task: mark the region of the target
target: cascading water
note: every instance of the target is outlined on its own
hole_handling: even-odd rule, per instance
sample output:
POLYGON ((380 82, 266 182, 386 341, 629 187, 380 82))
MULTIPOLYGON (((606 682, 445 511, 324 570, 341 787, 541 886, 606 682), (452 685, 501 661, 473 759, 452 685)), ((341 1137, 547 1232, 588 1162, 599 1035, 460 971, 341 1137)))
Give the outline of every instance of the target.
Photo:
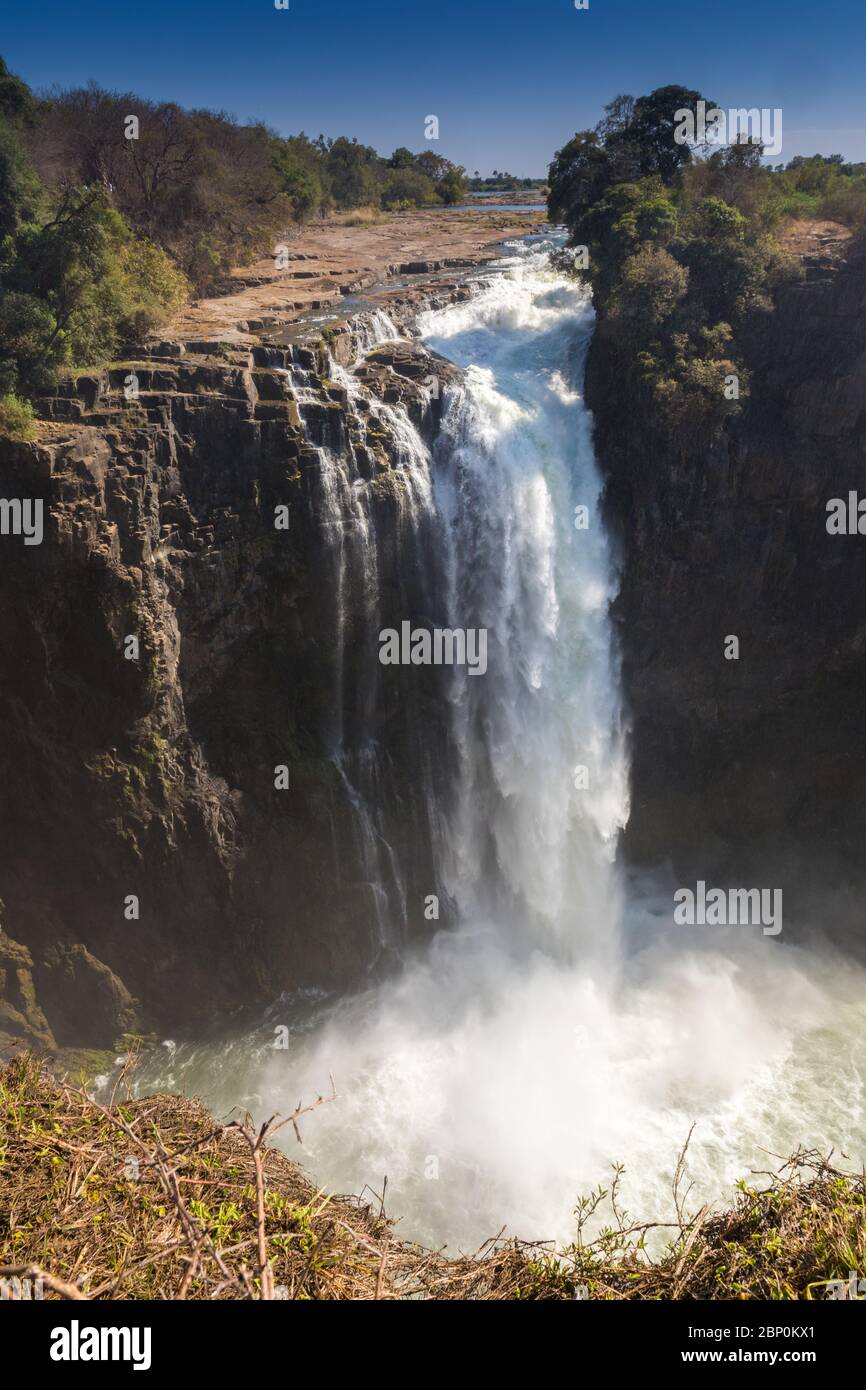
MULTIPOLYGON (((451 763, 444 793, 437 797, 432 778, 414 790, 426 803, 443 906, 439 933, 391 979, 337 1002, 278 1000, 259 1029, 230 1043, 172 1050, 168 1066, 152 1063, 138 1084, 195 1089, 221 1113, 238 1104, 269 1113, 325 1089, 333 1072, 339 1097, 305 1125, 305 1157, 318 1181, 343 1192, 388 1186, 388 1207, 402 1235, 471 1248, 503 1227, 524 1237, 568 1239, 576 1197, 609 1176, 610 1162, 626 1162, 625 1201, 644 1220, 668 1218, 673 1166, 693 1120, 699 1122, 688 1156, 696 1198, 714 1200, 751 1167, 767 1167, 760 1145, 786 1154, 802 1140, 863 1155, 863 979, 839 963, 733 928, 698 937, 672 925, 671 894, 621 884, 613 860, 616 832, 627 816, 627 772, 608 610, 615 579, 598 511, 599 483, 581 391, 582 357, 593 327, 587 291, 551 267, 549 251, 515 249, 466 304, 427 314, 420 327, 427 344, 466 368, 464 386, 449 391, 433 460, 406 419, 387 406, 414 476, 401 517, 410 551, 424 519, 435 526, 439 610, 452 628, 486 628, 489 642, 486 674, 454 668, 447 683, 451 763), (277 1022, 293 1029, 287 1053, 271 1047, 277 1022)), ((348 575, 346 544, 359 547, 357 573, 366 576, 365 631, 377 642, 376 535, 346 460, 330 459, 340 476, 328 492, 338 563, 348 575), (346 522, 363 511, 352 541, 346 522)), ((383 874, 381 848, 366 861, 393 916, 423 909, 395 898, 396 865, 383 874)), ((377 753, 364 773, 363 808, 376 841, 377 753)), ((379 699, 390 668, 381 669, 363 699, 379 699)))
MULTIPOLYGON (((370 490, 360 472, 352 440, 342 427, 337 437, 321 442, 321 396, 310 384, 308 371, 297 367, 288 374, 310 447, 315 450, 319 467, 314 471, 313 504, 322 531, 326 585, 333 607, 334 684, 330 708, 322 713, 329 726, 324 735, 347 801, 353 812, 356 856, 363 881, 369 886, 379 933, 370 950, 374 961, 381 952, 392 952, 402 938, 406 914, 406 889, 400 863, 383 826, 382 808, 386 799, 382 775, 382 751, 369 732, 377 698, 379 671, 373 634, 379 631, 382 606, 380 564, 381 545, 370 490), (368 659, 354 666, 351 680, 347 675, 344 657, 356 634, 368 645, 368 659)), ((406 417, 385 403, 364 396, 369 428, 386 429, 401 477, 401 487, 393 492, 397 510, 396 530, 406 551, 422 549, 421 528, 433 519, 429 451, 406 417)), ((359 360, 375 346, 398 339, 399 333, 389 316, 377 308, 355 320, 354 338, 359 360)), ((345 391, 350 415, 361 420, 358 403, 363 393, 356 377, 328 355, 328 380, 345 391)))
POLYGON ((627 818, 627 782, 608 615, 614 585, 605 537, 597 512, 600 484, 579 389, 593 317, 587 289, 549 270, 545 253, 513 259, 473 302, 423 317, 420 328, 428 344, 467 368, 465 387, 451 396, 443 423, 434 487, 444 555, 449 623, 456 627, 487 627, 489 669, 478 679, 457 667, 452 695, 456 796, 448 818, 448 858, 444 876, 463 923, 491 919, 523 949, 552 948, 559 956, 608 954, 615 943, 618 912, 611 869, 615 833, 627 818), (577 529, 577 508, 587 509, 589 527, 577 529))

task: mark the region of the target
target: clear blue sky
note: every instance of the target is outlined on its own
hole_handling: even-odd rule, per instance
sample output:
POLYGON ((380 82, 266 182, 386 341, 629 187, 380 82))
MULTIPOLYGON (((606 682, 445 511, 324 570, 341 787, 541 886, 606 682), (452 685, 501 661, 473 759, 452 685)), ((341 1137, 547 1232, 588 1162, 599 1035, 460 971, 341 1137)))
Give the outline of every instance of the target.
POLYGON ((589 11, 575 11, 573 0, 292 0, 288 11, 276 11, 272 0, 83 0, 21 0, 3 16, 0 54, 33 87, 81 84, 92 78, 108 88, 230 111, 240 119, 262 118, 282 133, 349 134, 389 154, 397 145, 434 149, 473 170, 505 169, 523 176, 544 174, 553 152, 577 129, 595 124, 606 101, 621 91, 637 95, 670 82, 696 87, 723 107, 781 107, 785 161, 797 153, 841 153, 849 159, 866 160, 866 4, 859 0, 590 0, 589 11), (432 113, 440 120, 440 142, 426 147, 423 122, 432 113))

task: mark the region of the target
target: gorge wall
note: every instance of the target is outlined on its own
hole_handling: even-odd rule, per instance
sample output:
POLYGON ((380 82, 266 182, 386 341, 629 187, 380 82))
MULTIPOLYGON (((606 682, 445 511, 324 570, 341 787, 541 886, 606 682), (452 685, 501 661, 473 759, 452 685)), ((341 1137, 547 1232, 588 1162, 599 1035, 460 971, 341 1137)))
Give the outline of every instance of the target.
MULTIPOLYGON (((46 529, 41 545, 7 534, 0 541, 4 673, 0 695, 0 829, 4 896, 0 936, 0 1037, 53 1046, 108 1047, 127 1031, 206 1029, 240 1004, 254 1006, 286 990, 349 986, 395 949, 368 874, 356 881, 370 855, 381 857, 375 877, 400 876, 399 891, 420 903, 433 888, 428 835, 412 788, 440 768, 441 709, 435 669, 415 673, 409 689, 396 669, 387 700, 369 698, 377 676, 377 627, 428 615, 423 520, 413 502, 413 465, 400 421, 410 417, 427 440, 436 434, 439 388, 457 369, 418 346, 392 343, 363 354, 376 337, 376 312, 247 352, 212 343, 162 344, 106 369, 62 382, 54 399, 42 401, 39 441, 0 446, 0 497, 42 499, 46 529), (363 801, 370 779, 376 779, 377 820, 363 801), (275 768, 288 768, 289 789, 275 786, 275 768), (130 635, 138 638, 138 659, 125 659, 130 635), (276 509, 285 505, 289 527, 278 530, 276 509)), ((409 295, 388 300, 389 313, 412 316, 417 306, 409 295)), ((469 293, 445 283, 426 303, 469 293)))
POLYGON ((819 265, 777 292, 772 310, 755 314, 738 340, 752 380, 741 413, 713 440, 660 430, 651 402, 625 386, 602 315, 590 352, 586 395, 595 420, 597 455, 606 476, 606 510, 621 549, 622 581, 616 608, 632 734, 632 812, 624 843, 629 858, 642 864, 672 861, 679 874, 736 876, 773 863, 795 880, 798 868, 822 859, 827 874, 843 883, 862 873, 862 845, 866 828, 866 756, 861 717, 866 689, 866 542, 861 535, 828 535, 826 503, 862 486, 866 453, 866 255, 856 246, 842 263, 819 265), (729 633, 740 637, 740 660, 724 660, 724 642, 729 633))
MULTIPOLYGON (((0 688, 0 853, 4 877, 0 943, 0 1041, 108 1048, 125 1032, 204 1032, 234 1010, 269 1003, 279 992, 350 987, 390 964, 403 932, 424 937, 424 896, 442 891, 425 807, 448 770, 446 699, 436 667, 392 671, 381 686, 375 637, 380 627, 436 624, 443 584, 418 489, 418 435, 430 446, 440 426, 440 390, 458 370, 416 344, 390 341, 379 311, 247 350, 209 342, 157 345, 107 369, 69 379, 45 402, 38 442, 0 445, 0 497, 42 499, 46 521, 42 545, 0 538, 2 681, 0 688), (288 768, 290 788, 275 787, 276 766, 288 768), (124 658, 129 636, 138 637, 138 660, 124 658), (279 506, 288 507, 288 529, 273 524, 279 506)), ((601 316, 589 353, 586 388, 622 574, 616 609, 631 730, 632 811, 623 846, 636 864, 672 863, 681 876, 734 878, 778 865, 787 883, 817 855, 837 883, 858 878, 866 814, 866 761, 858 718, 866 691, 863 538, 827 534, 826 501, 857 489, 866 443, 866 257, 854 249, 844 263, 777 291, 774 309, 754 316, 740 340, 751 382, 741 413, 710 441, 662 430, 649 402, 626 387, 601 316), (740 661, 723 659, 728 634, 740 637, 740 661)), ((388 297, 385 308, 410 333, 419 307, 468 297, 466 285, 448 282, 388 297)))

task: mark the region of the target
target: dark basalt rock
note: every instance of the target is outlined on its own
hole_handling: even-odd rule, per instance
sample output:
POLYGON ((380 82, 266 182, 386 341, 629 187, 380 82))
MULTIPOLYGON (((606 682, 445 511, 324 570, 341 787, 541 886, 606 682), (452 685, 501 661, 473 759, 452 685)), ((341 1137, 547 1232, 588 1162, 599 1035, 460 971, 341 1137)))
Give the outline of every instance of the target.
POLYGON ((289 345, 258 345, 239 362, 206 342, 164 345, 100 372, 69 378, 39 408, 47 423, 35 444, 0 443, 0 497, 29 496, 45 503, 45 540, 28 548, 14 535, 0 539, 0 642, 7 658, 0 694, 0 834, 8 936, 0 936, 0 1040, 24 1037, 36 1045, 109 1046, 122 1033, 140 1029, 193 1033, 230 1012, 303 987, 346 988, 364 981, 380 953, 375 894, 359 877, 358 825, 348 789, 331 757, 335 684, 341 672, 346 739, 381 742, 388 836, 411 890, 409 930, 424 931, 423 898, 433 883, 431 853, 411 790, 424 758, 436 766, 444 703, 421 680, 403 689, 399 672, 371 722, 363 697, 378 650, 358 594, 350 589, 342 652, 338 647, 318 445, 352 449, 370 502, 379 556, 381 621, 393 625, 422 607, 419 561, 400 522, 396 449, 386 420, 373 420, 372 402, 389 389, 432 438, 440 406, 421 382, 453 380, 457 369, 412 344, 393 345, 360 368, 358 400, 327 378, 328 353, 346 363, 358 357, 354 329, 348 321, 289 345), (275 791, 274 768, 290 767, 290 792, 275 791), (123 381, 134 368, 141 395, 127 401, 123 381), (289 506, 289 530, 274 529, 274 508, 289 506), (139 660, 123 659, 128 634, 139 639, 139 660), (308 374, 301 394, 281 372, 308 374), (126 916, 130 897, 138 899, 138 916, 126 916))
POLYGON ((853 250, 846 263, 823 278, 781 288, 772 311, 756 315, 739 337, 752 383, 741 414, 715 439, 681 437, 661 429, 650 404, 638 395, 628 398, 602 322, 590 350, 586 397, 594 416, 596 453, 606 478, 606 509, 621 550, 622 581, 616 607, 627 701, 632 728, 633 808, 624 846, 632 859, 646 864, 672 859, 682 874, 741 873, 751 864, 792 866, 818 856, 843 877, 862 873, 862 847, 866 833, 866 744, 861 733, 866 693, 866 537, 827 535, 826 502, 862 486, 866 441, 866 257, 853 250), (740 637, 740 661, 725 661, 722 647, 728 633, 740 637))

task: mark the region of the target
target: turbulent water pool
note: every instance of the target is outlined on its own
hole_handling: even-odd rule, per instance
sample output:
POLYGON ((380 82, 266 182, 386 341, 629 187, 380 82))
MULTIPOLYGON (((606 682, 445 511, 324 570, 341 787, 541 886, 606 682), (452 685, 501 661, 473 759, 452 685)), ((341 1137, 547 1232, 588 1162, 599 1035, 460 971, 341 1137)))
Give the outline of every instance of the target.
MULTIPOLYGON (((260 1117, 336 1086, 337 1099, 305 1120, 303 1158, 319 1183, 340 1191, 387 1190, 387 1206, 404 1236, 470 1249, 502 1228, 524 1237, 569 1239, 577 1196, 609 1178, 611 1163, 625 1163, 622 1200, 643 1221, 670 1217, 674 1164, 694 1122, 687 1163, 693 1202, 726 1200, 736 1178, 775 1166, 801 1143, 842 1150, 856 1168, 866 1159, 866 994, 861 970, 824 948, 812 952, 749 928, 682 927, 674 924, 672 884, 626 877, 615 863, 616 838, 628 815, 628 772, 615 647, 607 614, 617 581, 598 507, 600 484, 582 392, 583 361, 594 325, 588 291, 553 268, 550 242, 517 247, 485 276, 471 301, 427 314, 419 327, 427 345, 466 369, 464 386, 447 391, 441 439, 433 457, 404 421, 412 506, 435 522, 453 625, 489 631, 488 669, 483 679, 455 679, 450 706, 454 799, 429 813, 439 826, 439 872, 460 923, 442 931, 393 978, 351 998, 289 997, 277 1000, 255 1029, 218 1043, 163 1045, 139 1072, 138 1089, 181 1089, 202 1095, 219 1114, 241 1105, 260 1117), (275 1029, 289 1027, 288 1049, 274 1047, 275 1029)), ((347 478, 333 474, 334 505, 359 507, 347 478)))

